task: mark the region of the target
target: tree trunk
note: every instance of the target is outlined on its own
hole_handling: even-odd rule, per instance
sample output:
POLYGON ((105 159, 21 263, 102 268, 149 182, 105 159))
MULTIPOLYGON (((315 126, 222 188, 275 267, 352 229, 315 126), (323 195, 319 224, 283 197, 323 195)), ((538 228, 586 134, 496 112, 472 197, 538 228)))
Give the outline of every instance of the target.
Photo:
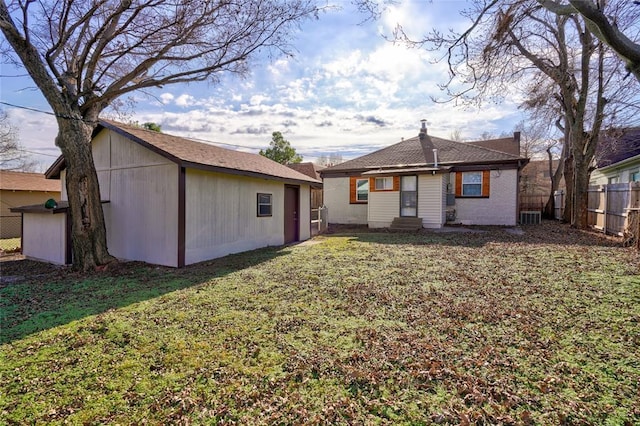
POLYGON ((573 224, 572 217, 573 217, 574 195, 574 174, 573 155, 571 155, 565 159, 564 165, 565 191, 564 204, 564 208, 562 218, 564 222, 573 224))
POLYGON ((562 177, 564 169, 564 164, 565 148, 563 148, 561 157, 558 162, 558 164, 555 171, 553 171, 553 159, 550 147, 547 151, 548 155, 550 180, 551 182, 551 190, 549 198, 544 208, 543 215, 547 218, 551 219, 555 219, 555 196, 554 194, 558 189, 561 177, 562 177))
POLYGON ((574 164, 574 212, 572 224, 575 227, 579 229, 586 229, 588 226, 588 206, 589 164, 590 160, 588 161, 583 157, 576 157, 574 164))
POLYGON ((93 160, 91 146, 91 137, 95 126, 81 120, 62 118, 58 120, 59 132, 55 143, 61 148, 66 164, 66 186, 71 214, 72 230, 73 265, 75 269, 87 271, 116 260, 108 252, 107 248, 105 223, 100 196, 99 184, 93 160))

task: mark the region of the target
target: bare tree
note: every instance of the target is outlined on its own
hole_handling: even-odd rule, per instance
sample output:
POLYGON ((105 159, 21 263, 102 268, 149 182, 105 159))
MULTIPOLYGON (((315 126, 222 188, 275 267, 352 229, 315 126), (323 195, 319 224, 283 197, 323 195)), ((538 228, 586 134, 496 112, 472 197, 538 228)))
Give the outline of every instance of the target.
MULTIPOLYGON (((475 0, 470 8, 462 13, 470 19, 470 27, 461 34, 453 32, 443 33, 435 30, 422 39, 414 40, 399 26, 395 33, 396 38, 416 46, 432 49, 444 49, 450 72, 449 81, 443 85, 451 99, 468 102, 498 101, 517 87, 522 87, 526 98, 525 107, 531 110, 542 110, 555 117, 549 122, 558 124, 567 150, 564 173, 567 190, 565 219, 581 229, 587 226, 587 192, 589 177, 589 169, 601 130, 609 124, 624 123, 623 105, 629 107, 637 115, 639 106, 632 100, 637 94, 637 85, 626 79, 621 62, 591 32, 579 14, 557 15, 533 0, 487 1, 475 0)), ((622 1, 611 1, 604 13, 612 15, 622 30, 636 23, 623 13, 626 9, 622 1)))
MULTIPOLYGON (((633 41, 619 29, 616 19, 610 18, 614 15, 604 13, 604 1, 595 2, 591 0, 568 0, 566 5, 558 1, 548 0, 538 0, 543 6, 554 13, 561 15, 578 14, 582 16, 587 27, 598 39, 606 44, 625 62, 627 71, 635 76, 640 83, 640 43, 633 41)), ((636 22, 640 13, 640 1, 628 1, 626 6, 628 7, 632 4, 636 6, 634 15, 636 22)))
POLYGON ((66 161, 66 184, 72 219, 72 240, 75 266, 85 270, 114 260, 107 250, 105 224, 90 143, 100 112, 120 98, 134 91, 180 83, 200 81, 218 82, 223 74, 243 75, 250 70, 250 60, 262 50, 274 54, 288 53, 292 28, 303 20, 316 15, 318 10, 312 0, 236 0, 214 1, 186 0, 103 0, 81 1, 65 0, 13 1, 8 4, 3 0, 0 4, 0 27, 11 49, 13 61, 25 68, 50 105, 57 119, 59 132, 55 140, 66 161))
POLYGON ((0 110, 0 169, 9 170, 31 171, 35 168, 36 163, 24 150, 20 143, 17 130, 10 120, 8 116, 4 110, 0 110))

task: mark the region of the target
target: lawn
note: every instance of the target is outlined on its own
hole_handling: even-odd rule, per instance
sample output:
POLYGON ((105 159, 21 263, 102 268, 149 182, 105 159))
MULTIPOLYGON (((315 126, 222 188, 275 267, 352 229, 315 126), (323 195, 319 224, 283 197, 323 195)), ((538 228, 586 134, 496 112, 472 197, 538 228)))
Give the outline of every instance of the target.
POLYGON ((400 234, 381 232, 332 233, 300 245, 259 250, 177 270, 138 263, 125 264, 85 276, 31 261, 2 262, 0 376, 0 424, 330 424, 640 424, 640 254, 599 236, 550 223, 524 228, 524 235, 512 235, 497 227, 476 233, 439 233, 400 234))

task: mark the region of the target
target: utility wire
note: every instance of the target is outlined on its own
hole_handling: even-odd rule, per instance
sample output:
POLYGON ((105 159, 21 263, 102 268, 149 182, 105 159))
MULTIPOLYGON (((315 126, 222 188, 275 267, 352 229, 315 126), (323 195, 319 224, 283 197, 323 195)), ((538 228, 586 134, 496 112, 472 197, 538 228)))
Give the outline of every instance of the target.
MULTIPOLYGON (((12 104, 4 101, 0 101, 0 105, 1 104, 15 108, 41 113, 53 116, 72 119, 77 119, 72 117, 59 116, 52 112, 29 107, 12 104)), ((235 147, 239 148, 243 148, 257 150, 261 150, 261 148, 258 148, 239 144, 235 144, 209 140, 191 137, 185 137, 195 141, 208 143, 213 144, 217 144, 235 147)), ((305 154, 300 152, 298 153, 304 157, 308 157, 317 159, 321 156, 305 154)), ((41 155, 50 155, 48 154, 38 154, 41 155)), ((58 156, 51 155, 49 156, 56 157, 58 156)))

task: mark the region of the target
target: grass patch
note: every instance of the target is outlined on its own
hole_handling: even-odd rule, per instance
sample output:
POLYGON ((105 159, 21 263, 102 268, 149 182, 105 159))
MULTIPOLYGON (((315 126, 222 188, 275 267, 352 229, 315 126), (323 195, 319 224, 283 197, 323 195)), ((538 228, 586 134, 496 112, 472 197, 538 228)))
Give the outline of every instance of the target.
POLYGON ((178 270, 139 264, 122 264, 118 270, 81 276, 61 270, 42 278, 3 285, 0 289, 4 343, 0 349, 0 416, 6 424, 43 423, 192 423, 289 424, 293 423, 456 424, 619 424, 640 422, 637 400, 640 380, 640 255, 630 249, 617 247, 598 237, 555 225, 527 228, 525 236, 513 236, 496 229, 476 234, 399 234, 377 233, 340 234, 321 237, 321 244, 260 250, 178 270))

